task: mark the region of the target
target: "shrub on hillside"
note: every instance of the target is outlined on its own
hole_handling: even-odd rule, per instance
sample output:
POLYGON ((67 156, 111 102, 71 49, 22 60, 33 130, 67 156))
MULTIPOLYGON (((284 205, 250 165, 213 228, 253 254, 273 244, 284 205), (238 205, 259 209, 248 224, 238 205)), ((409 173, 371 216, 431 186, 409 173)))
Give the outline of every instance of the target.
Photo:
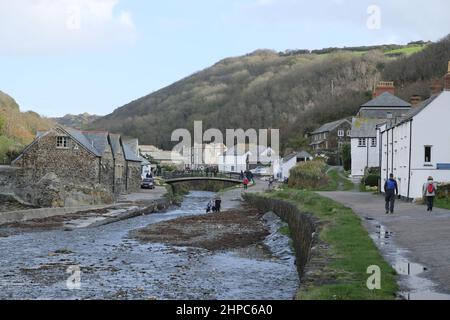
POLYGON ((450 196, 450 184, 439 184, 437 190, 437 197, 440 198, 449 198, 450 196))
POLYGON ((329 179, 326 174, 327 168, 327 164, 322 160, 315 160, 313 161, 299 164, 290 171, 289 187, 300 189, 316 189, 323 186, 327 184, 329 179))
POLYGON ((342 158, 344 170, 347 171, 351 170, 351 148, 351 144, 347 143, 343 145, 342 150, 342 158))

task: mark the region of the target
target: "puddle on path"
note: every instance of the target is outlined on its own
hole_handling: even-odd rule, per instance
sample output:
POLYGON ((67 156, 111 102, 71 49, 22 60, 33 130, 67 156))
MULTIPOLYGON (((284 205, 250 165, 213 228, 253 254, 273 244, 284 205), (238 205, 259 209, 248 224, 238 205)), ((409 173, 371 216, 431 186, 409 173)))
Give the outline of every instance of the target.
POLYGON ((370 235, 383 254, 399 275, 399 282, 401 290, 398 294, 402 299, 411 300, 450 300, 450 295, 440 293, 436 291, 437 285, 429 279, 426 279, 426 273, 430 271, 428 267, 408 260, 407 257, 409 253, 408 251, 397 247, 393 241, 395 234, 382 225, 373 218, 365 218, 365 220, 369 221, 374 227, 375 232, 370 235))

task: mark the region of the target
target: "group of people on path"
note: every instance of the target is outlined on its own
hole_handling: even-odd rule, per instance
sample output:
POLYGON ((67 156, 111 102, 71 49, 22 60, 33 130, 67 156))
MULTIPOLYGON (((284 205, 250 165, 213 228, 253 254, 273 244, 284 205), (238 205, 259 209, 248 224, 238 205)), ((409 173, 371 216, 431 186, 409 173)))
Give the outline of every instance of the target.
MULTIPOLYGON (((395 206, 395 201, 397 197, 399 197, 398 183, 395 179, 393 174, 390 174, 390 178, 386 181, 384 186, 385 196, 385 202, 386 214, 394 214, 395 206)), ((431 176, 430 176, 423 186, 423 196, 427 206, 427 211, 431 213, 433 211, 434 203, 437 193, 437 188, 438 188, 437 184, 431 176)))
POLYGON ((207 213, 213 212, 214 213, 220 213, 221 211, 221 206, 222 200, 220 196, 219 195, 215 197, 215 199, 209 201, 207 205, 206 212, 207 213))
POLYGON ((247 190, 250 183, 256 184, 255 183, 254 176, 252 172, 248 170, 248 171, 245 172, 241 171, 240 176, 240 180, 243 182, 244 190, 247 190))

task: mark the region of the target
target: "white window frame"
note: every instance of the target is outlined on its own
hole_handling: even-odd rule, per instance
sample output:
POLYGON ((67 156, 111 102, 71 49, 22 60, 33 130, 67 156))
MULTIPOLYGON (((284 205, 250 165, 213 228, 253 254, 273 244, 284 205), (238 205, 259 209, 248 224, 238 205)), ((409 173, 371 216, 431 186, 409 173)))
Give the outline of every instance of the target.
POLYGON ((371 147, 373 147, 373 148, 377 147, 378 143, 377 144, 377 139, 375 138, 371 138, 371 147))
POLYGON ((347 130, 347 137, 351 137, 351 130, 347 130))
POLYGON ((338 137, 343 138, 341 137, 345 137, 345 131, 343 130, 338 130, 338 137))
POLYGON ((69 149, 69 137, 67 136, 57 136, 56 139, 56 148, 59 149, 69 149))
POLYGON ((358 138, 358 147, 366 147, 367 145, 367 139, 365 138, 358 138))

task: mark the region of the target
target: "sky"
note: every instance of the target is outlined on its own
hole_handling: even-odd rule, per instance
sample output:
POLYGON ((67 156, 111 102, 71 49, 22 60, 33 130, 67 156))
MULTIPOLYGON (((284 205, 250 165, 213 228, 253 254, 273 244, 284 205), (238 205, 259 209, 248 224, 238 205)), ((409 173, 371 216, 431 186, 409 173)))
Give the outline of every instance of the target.
POLYGON ((273 49, 279 51, 290 49, 318 49, 322 48, 393 43, 404 44, 411 41, 426 40, 436 41, 450 33, 450 21, 447 16, 450 11, 450 0, 319 0, 313 1, 297 0, 105 0, 0 0, 0 89, 15 98, 23 110, 33 110, 45 116, 60 116, 87 112, 104 116, 123 105, 157 90, 228 57, 246 54, 259 49, 273 49))

